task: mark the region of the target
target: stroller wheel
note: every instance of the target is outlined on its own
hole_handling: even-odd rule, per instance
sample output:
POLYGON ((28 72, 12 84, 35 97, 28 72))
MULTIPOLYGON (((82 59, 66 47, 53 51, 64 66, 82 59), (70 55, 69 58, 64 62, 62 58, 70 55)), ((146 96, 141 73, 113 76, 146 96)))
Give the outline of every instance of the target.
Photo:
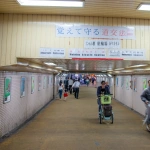
POLYGON ((101 114, 99 115, 100 125, 102 122, 102 115, 101 114))
POLYGON ((111 116, 111 122, 113 125, 113 119, 114 121, 113 113, 111 116))

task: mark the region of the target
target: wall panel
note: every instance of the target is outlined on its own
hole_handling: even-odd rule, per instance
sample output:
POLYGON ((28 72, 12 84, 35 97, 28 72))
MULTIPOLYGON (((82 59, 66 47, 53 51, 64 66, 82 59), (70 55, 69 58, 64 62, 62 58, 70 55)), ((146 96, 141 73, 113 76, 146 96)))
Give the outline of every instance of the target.
POLYGON ((1 14, 0 20, 1 24, 0 27, 2 31, 0 34, 1 44, 0 55, 1 53, 0 65, 8 65, 16 63, 16 57, 23 57, 32 58, 39 57, 39 48, 42 47, 58 48, 62 48, 66 49, 66 58, 68 58, 68 48, 84 48, 84 39, 92 39, 90 38, 76 38, 70 37, 66 38, 62 37, 60 38, 55 36, 55 24, 78 24, 83 25, 116 26, 134 26, 135 28, 136 40, 122 40, 122 48, 128 49, 132 48, 139 49, 145 49, 147 54, 147 60, 150 59, 149 55, 150 43, 149 45, 150 35, 150 30, 149 28, 150 24, 150 20, 136 19, 115 18, 93 17, 89 17, 69 16, 65 16, 43 15, 32 15, 10 14, 1 14))
MULTIPOLYGON (((2 58, 2 45, 3 31, 3 14, 0 14, 0 61, 2 58)), ((1 65, 1 60, 0 62, 0 67, 1 65)))
MULTIPOLYGON (((43 88, 43 82, 44 76, 48 77, 49 75, 52 79, 53 75, 44 74, 32 73, 24 73, 8 72, 6 73, 0 72, 0 137, 6 134, 17 127, 28 119, 32 116, 41 108, 51 100, 53 99, 53 87, 53 83, 52 83, 48 85, 46 81, 46 88, 43 88), (4 78, 6 77, 10 77, 12 78, 11 91, 11 101, 5 104, 3 104, 4 86, 4 78), (21 79, 22 75, 26 79, 25 84, 25 97, 20 98, 20 87, 21 79), (34 92, 35 93, 31 94, 31 76, 34 76, 35 79, 34 92), (42 87, 40 91, 38 91, 38 76, 41 76, 42 80, 42 87)), ((54 90, 55 90, 55 94, 54 95, 57 94, 57 85, 54 90)))
MULTIPOLYGON (((149 78, 150 80, 150 76, 148 75, 135 75, 131 76, 117 76, 115 79, 115 81, 117 77, 119 82, 119 86, 115 85, 115 98, 122 103, 130 108, 131 108, 136 111, 143 115, 145 115, 145 112, 146 108, 140 97, 143 91, 143 78, 146 78, 148 82, 149 78), (127 77, 130 81, 132 80, 133 82, 136 77, 136 83, 137 87, 136 85, 137 90, 135 90, 132 88, 126 89, 126 81, 127 77), (125 82, 124 82, 123 86, 121 86, 122 82, 121 84, 122 77, 123 78, 125 82)), ((134 81, 133 84, 134 86, 134 81)))

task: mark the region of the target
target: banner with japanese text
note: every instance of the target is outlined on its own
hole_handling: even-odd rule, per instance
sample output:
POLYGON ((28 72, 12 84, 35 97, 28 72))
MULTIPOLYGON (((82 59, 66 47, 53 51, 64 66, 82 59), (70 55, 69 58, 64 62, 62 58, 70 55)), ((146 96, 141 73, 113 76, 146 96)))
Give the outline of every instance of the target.
POLYGON ((84 48, 92 48, 96 49, 105 48, 121 48, 121 44, 120 40, 111 40, 105 39, 102 39, 98 40, 85 40, 84 43, 84 48))
POLYGON ((80 37, 97 38, 103 38, 120 39, 135 39, 135 31, 134 27, 126 27, 108 26, 97 26, 79 25, 63 25, 59 24, 61 25, 56 25, 56 36, 59 37, 80 37))

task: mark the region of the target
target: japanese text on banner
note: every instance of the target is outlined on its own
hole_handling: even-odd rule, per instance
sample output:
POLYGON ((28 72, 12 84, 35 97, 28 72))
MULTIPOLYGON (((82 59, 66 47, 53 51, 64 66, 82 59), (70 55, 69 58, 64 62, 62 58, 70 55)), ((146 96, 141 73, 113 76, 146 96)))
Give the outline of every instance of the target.
POLYGON ((59 37, 83 37, 100 38, 105 38, 122 39, 135 39, 135 31, 134 27, 119 27, 111 26, 113 27, 107 26, 81 26, 65 25, 56 25, 56 36, 59 37))

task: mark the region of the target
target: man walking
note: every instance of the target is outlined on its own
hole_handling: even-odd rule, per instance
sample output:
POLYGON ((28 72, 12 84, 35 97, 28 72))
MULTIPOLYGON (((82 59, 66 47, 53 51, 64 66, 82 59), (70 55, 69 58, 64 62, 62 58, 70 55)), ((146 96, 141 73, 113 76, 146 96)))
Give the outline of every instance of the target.
POLYGON ((75 92, 74 90, 74 95, 76 99, 78 99, 79 93, 80 82, 79 82, 77 78, 72 86, 73 89, 74 87, 75 92))
POLYGON ((141 96, 141 100, 144 102, 147 109, 145 114, 146 116, 145 120, 144 120, 143 124, 148 123, 150 123, 150 80, 148 80, 148 83, 149 87, 144 90, 141 96))

